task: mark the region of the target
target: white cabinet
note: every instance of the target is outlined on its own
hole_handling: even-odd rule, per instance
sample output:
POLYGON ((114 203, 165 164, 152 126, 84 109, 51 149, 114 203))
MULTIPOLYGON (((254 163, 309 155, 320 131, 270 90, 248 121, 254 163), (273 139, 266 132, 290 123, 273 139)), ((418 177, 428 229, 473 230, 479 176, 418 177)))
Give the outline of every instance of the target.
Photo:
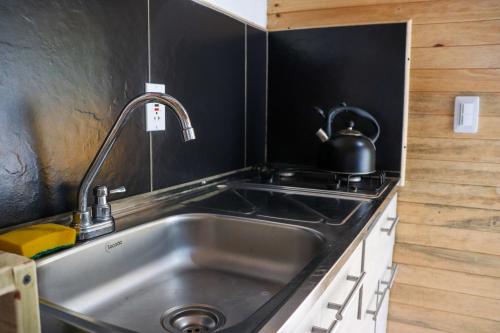
MULTIPOLYGON (((319 296, 314 303, 304 302, 287 321, 277 333, 386 333, 386 328, 390 288, 397 268, 392 262, 392 258, 395 236, 395 228, 398 222, 396 210, 397 196, 394 196, 388 205, 373 224, 365 240, 360 244, 328 285, 324 291, 313 290, 319 296)), ((330 278, 327 273, 326 278, 330 278)))
POLYGON ((357 321, 360 290, 365 277, 361 270, 362 266, 362 255, 363 251, 362 244, 360 244, 328 286, 322 293, 318 300, 308 309, 307 305, 299 307, 295 313, 278 332, 283 333, 287 332, 300 333, 324 333, 345 332, 344 327, 351 327, 352 323, 357 321))

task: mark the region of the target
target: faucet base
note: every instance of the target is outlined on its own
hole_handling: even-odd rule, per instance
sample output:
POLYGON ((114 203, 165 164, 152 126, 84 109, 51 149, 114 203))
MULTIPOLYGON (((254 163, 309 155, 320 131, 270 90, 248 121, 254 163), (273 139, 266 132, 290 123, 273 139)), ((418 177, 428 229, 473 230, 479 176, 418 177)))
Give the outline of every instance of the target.
POLYGON ((83 241, 114 232, 115 230, 115 220, 111 217, 105 221, 99 222, 91 222, 90 217, 90 212, 73 212, 73 221, 71 227, 75 229, 77 233, 77 241, 83 241))

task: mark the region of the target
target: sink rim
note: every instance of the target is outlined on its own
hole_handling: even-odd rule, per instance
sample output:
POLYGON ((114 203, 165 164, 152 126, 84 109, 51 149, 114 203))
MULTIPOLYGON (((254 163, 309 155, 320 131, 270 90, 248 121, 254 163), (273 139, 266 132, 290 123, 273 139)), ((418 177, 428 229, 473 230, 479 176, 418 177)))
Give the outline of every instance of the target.
POLYGON ((105 243, 111 239, 125 235, 131 234, 143 229, 153 228, 157 225, 168 223, 176 218, 191 217, 197 218, 206 216, 224 219, 234 219, 246 223, 270 225, 280 228, 287 229, 298 230, 310 233, 316 237, 321 242, 323 247, 329 242, 321 231, 315 229, 313 224, 312 226, 295 224, 292 220, 288 221, 284 219, 280 221, 269 220, 265 218, 246 217, 230 214, 224 214, 201 212, 190 212, 184 211, 179 212, 133 226, 83 242, 77 243, 72 247, 50 255, 35 260, 37 269, 42 268, 56 261, 89 248, 96 246, 100 243, 105 243))

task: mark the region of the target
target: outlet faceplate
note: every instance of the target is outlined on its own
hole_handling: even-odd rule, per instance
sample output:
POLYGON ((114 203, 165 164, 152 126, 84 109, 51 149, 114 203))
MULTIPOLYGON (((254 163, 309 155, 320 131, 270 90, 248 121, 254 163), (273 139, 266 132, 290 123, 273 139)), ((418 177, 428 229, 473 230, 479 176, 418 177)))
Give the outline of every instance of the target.
POLYGON ((480 97, 476 96, 457 96, 455 99, 454 127, 454 133, 477 133, 478 129, 480 101, 480 97))
MULTIPOLYGON (((161 104, 157 103, 147 103, 146 106, 146 131, 164 131, 166 127, 165 118, 165 106, 161 104)), ((165 84, 145 83, 145 92, 154 92, 165 93, 165 84)))

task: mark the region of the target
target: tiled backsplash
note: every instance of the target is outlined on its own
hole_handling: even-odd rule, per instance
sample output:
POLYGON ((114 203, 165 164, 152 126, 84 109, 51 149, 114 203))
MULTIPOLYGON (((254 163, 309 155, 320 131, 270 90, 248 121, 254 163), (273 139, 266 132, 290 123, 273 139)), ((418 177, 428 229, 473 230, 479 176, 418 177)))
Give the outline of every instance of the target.
POLYGON ((166 91, 180 100, 189 111, 198 139, 194 142, 182 144, 177 122, 171 115, 167 117, 167 131, 150 134, 145 131, 144 112, 138 110, 125 127, 96 181, 111 186, 126 185, 128 196, 160 188, 244 167, 264 160, 264 123, 258 119, 265 119, 265 77, 266 33, 194 2, 183 0, 150 0, 148 13, 148 0, 128 0, 50 1, 21 0, 4 2, 0 7, 0 227, 72 210, 75 205, 77 187, 101 143, 122 108, 130 99, 144 91, 144 82, 166 83, 166 91), (248 76, 247 63, 253 73, 248 76), (148 45, 148 14, 150 41, 148 45))

